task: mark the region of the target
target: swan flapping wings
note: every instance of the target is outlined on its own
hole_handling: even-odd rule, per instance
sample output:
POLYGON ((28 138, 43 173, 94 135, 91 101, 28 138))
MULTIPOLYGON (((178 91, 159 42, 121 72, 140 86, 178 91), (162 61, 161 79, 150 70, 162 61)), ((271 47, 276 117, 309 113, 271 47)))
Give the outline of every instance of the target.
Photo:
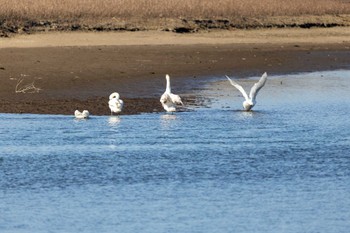
POLYGON ((256 103, 256 97, 261 88, 265 85, 267 78, 267 73, 265 72, 259 80, 259 81, 255 83, 252 87, 250 91, 249 96, 248 95, 241 85, 240 85, 231 79, 226 75, 227 78, 231 84, 233 86, 239 90, 242 94, 245 99, 244 103, 243 101, 243 106, 245 110, 249 111, 256 103))

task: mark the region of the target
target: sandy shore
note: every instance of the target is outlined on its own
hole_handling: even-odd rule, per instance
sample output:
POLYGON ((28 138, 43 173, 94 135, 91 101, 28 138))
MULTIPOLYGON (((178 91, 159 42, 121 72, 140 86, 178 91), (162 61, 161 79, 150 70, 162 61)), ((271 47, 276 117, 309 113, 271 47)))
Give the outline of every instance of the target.
POLYGON ((199 88, 212 76, 222 76, 226 74, 236 77, 255 75, 260 76, 265 70, 269 74, 280 74, 294 72, 306 72, 320 70, 350 69, 350 28, 313 29, 276 29, 223 31, 189 34, 180 34, 152 31, 148 32, 72 33, 56 33, 25 35, 0 39, 0 112, 13 113, 32 113, 73 114, 75 109, 88 109, 93 115, 106 115, 110 113, 107 104, 109 93, 118 91, 125 102, 125 110, 122 114, 133 114, 143 112, 156 112, 163 111, 159 102, 159 97, 164 92, 165 81, 164 77, 167 73, 172 77, 173 91, 185 97, 185 103, 192 104, 195 99, 195 90, 199 88), (37 93, 16 93, 16 86, 22 77, 23 81, 17 86, 17 90, 28 84, 32 83, 41 90, 37 93))

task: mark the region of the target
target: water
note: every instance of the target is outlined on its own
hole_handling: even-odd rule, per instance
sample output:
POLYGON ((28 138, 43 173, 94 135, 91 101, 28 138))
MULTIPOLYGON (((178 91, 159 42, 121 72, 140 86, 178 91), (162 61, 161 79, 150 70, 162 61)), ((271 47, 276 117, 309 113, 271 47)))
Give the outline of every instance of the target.
MULTIPOLYGON (((271 77, 260 93, 253 113, 240 111, 242 99, 238 92, 224 80, 213 83, 199 94, 212 100, 208 108, 197 108, 192 111, 173 114, 147 114, 115 117, 95 116, 88 120, 74 120, 72 116, 0 114, 0 232, 224 232, 349 232, 350 221, 350 71, 335 71, 271 77)), ((246 87, 250 87, 258 77, 246 80, 238 80, 246 87)))

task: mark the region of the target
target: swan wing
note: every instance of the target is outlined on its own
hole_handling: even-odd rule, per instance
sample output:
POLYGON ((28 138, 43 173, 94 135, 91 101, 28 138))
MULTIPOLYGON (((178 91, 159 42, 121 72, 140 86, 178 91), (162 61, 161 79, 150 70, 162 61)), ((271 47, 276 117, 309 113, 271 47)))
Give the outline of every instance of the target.
POLYGON ((168 102, 169 102, 170 98, 169 94, 166 92, 161 96, 160 101, 163 105, 164 104, 168 102))
POLYGON ((119 103, 117 99, 114 98, 112 99, 107 103, 109 103, 109 107, 112 112, 116 112, 120 111, 119 108, 119 103))
POLYGON ((267 73, 265 72, 257 83, 255 83, 251 89, 249 96, 253 101, 254 101, 257 95, 261 88, 265 85, 267 78, 267 73))
POLYGON ((117 102, 117 104, 118 108, 122 109, 124 104, 123 100, 119 99, 117 102))
POLYGON ((82 113, 78 110, 77 111, 76 109, 74 113, 75 117, 77 117, 81 116, 82 113))
POLYGON ((82 113, 83 118, 89 118, 89 114, 90 115, 88 110, 84 110, 82 113))
POLYGON ((172 94, 168 95, 170 96, 172 102, 176 104, 179 104, 184 105, 182 101, 180 96, 175 94, 170 93, 172 94))
POLYGON ((110 108, 112 108, 116 106, 116 99, 112 98, 113 99, 110 99, 108 103, 110 108))
POLYGON ((240 91, 245 99, 248 100, 248 96, 246 92, 245 91, 242 86, 235 82, 226 75, 227 79, 230 81, 231 85, 232 85, 240 91))
POLYGON ((168 112, 172 112, 176 111, 176 106, 174 102, 172 100, 170 94, 166 93, 165 93, 161 96, 160 101, 164 109, 168 112))

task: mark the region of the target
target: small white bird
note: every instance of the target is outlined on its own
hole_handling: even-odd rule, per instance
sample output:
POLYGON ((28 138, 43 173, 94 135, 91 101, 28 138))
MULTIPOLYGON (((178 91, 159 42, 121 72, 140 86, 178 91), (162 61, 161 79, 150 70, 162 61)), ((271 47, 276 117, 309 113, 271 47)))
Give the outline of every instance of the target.
POLYGON ((238 84, 232 80, 226 75, 227 78, 233 86, 237 88, 242 94, 245 99, 244 103, 243 101, 243 106, 246 111, 250 111, 256 103, 256 97, 260 89, 265 85, 267 78, 267 73, 265 72, 257 83, 254 84, 250 91, 249 97, 241 85, 238 84))
POLYGON ((110 110, 111 110, 111 115, 113 115, 113 111, 115 113, 120 113, 122 111, 124 103, 123 100, 119 99, 119 93, 115 92, 109 96, 109 102, 108 102, 110 110))
POLYGON ((83 110, 83 112, 78 111, 80 110, 75 110, 74 115, 75 113, 75 118, 80 119, 85 119, 89 118, 89 112, 87 110, 83 110))
POLYGON ((179 104, 183 105, 183 104, 179 95, 176 95, 171 93, 170 78, 168 74, 166 76, 166 89, 162 96, 161 95, 160 101, 164 109, 168 112, 175 112, 176 110, 176 105, 179 104))

